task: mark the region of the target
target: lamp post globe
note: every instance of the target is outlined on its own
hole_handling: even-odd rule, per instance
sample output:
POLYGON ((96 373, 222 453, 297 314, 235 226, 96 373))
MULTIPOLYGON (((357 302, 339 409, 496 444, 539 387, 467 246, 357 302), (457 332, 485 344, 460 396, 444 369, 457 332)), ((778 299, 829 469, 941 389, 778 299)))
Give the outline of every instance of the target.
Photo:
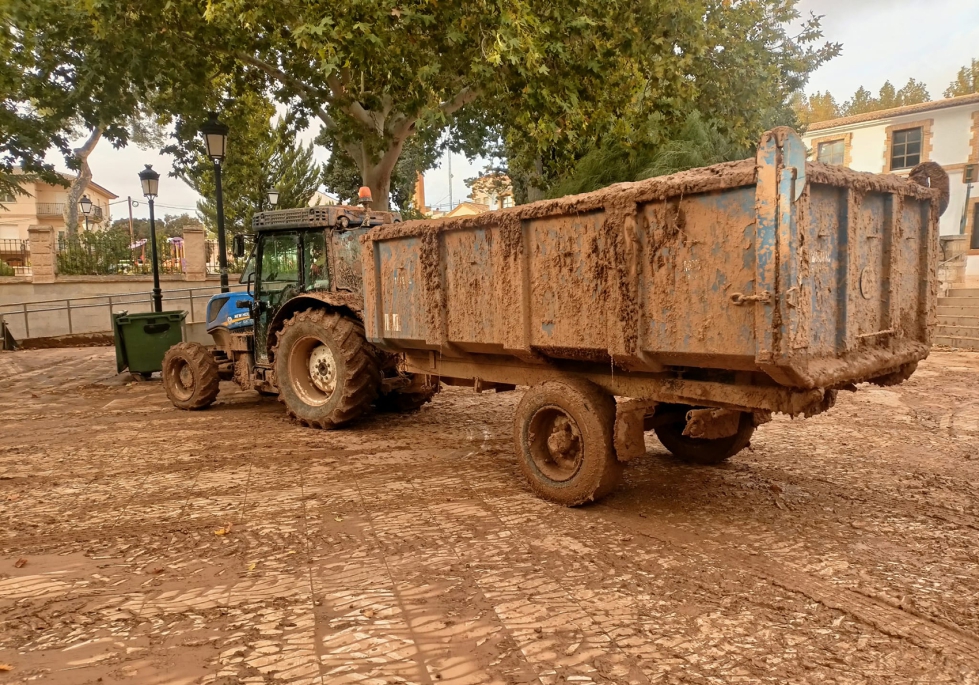
POLYGON ((229 127, 218 120, 216 113, 210 111, 208 120, 199 128, 204 140, 207 156, 213 161, 215 173, 215 193, 217 220, 218 246, 218 252, 221 288, 222 293, 229 292, 228 281, 227 255, 221 174, 221 165, 226 155, 229 127))
POLYGON ((152 169, 152 165, 145 165, 145 169, 138 173, 144 194, 148 201, 150 226, 151 259, 152 261, 153 283, 152 298, 154 311, 158 313, 162 311, 162 292, 160 286, 159 275, 158 254, 155 227, 154 200, 158 193, 159 179, 160 175, 152 169))
POLYGON ((85 230, 88 231, 89 229, 88 218, 90 213, 92 209, 92 202, 87 195, 83 195, 82 199, 79 201, 79 205, 82 212, 85 218, 85 230))
POLYGON ((277 188, 273 188, 268 191, 267 196, 268 201, 270 209, 274 209, 278 203, 279 197, 279 192, 277 188))

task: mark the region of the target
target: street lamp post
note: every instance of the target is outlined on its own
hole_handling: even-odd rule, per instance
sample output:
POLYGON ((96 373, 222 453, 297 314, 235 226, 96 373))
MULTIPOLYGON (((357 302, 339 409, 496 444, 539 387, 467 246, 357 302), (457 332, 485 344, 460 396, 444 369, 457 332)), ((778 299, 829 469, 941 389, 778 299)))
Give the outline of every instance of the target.
POLYGON ((160 287, 157 246, 155 227, 154 206, 154 200, 157 195, 160 175, 152 169, 152 165, 145 165, 145 169, 138 174, 144 195, 147 199, 149 208, 151 254, 153 274, 153 285, 152 296, 154 312, 158 313, 162 312, 162 292, 160 287))
POLYGON ((222 293, 229 292, 226 243, 221 176, 221 166, 226 153, 226 146, 228 131, 228 126, 218 121, 216 113, 210 111, 208 121, 203 124, 200 129, 204 138, 207 154, 214 164, 216 188, 215 194, 217 215, 218 252, 221 288, 222 293))
POLYGON ((83 198, 79 201, 79 205, 82 212, 85 218, 85 227, 86 233, 89 229, 88 218, 90 213, 92 209, 92 203, 87 195, 83 195, 83 198))
POLYGON ((274 210, 278 202, 279 196, 280 194, 277 188, 271 188, 267 193, 267 197, 270 210, 274 210))

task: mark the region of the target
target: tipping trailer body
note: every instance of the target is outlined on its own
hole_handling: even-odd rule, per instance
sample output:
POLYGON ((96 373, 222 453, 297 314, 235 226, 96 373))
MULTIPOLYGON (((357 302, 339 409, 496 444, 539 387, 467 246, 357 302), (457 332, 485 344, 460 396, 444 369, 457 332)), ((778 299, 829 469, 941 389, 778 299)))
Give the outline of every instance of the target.
POLYGON ((942 191, 897 176, 862 173, 806 161, 806 147, 791 129, 777 129, 764 135, 755 158, 464 218, 413 222, 375 229, 364 236, 363 263, 366 336, 372 343, 405 354, 407 369, 486 388, 534 384, 566 374, 584 377, 614 395, 697 406, 812 414, 831 406, 833 391, 862 381, 895 382, 905 379, 928 353, 936 298, 935 260, 942 191))

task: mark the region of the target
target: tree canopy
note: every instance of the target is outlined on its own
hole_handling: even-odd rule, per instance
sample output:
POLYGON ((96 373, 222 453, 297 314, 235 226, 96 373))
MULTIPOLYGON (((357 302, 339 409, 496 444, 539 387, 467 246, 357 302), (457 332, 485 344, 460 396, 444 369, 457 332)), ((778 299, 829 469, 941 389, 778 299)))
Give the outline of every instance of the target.
POLYGON ((69 116, 120 145, 131 136, 123 123, 143 106, 188 132, 196 130, 208 110, 231 111, 224 103, 256 92, 288 110, 297 129, 316 119, 324 125, 319 142, 331 149, 337 163, 351 164, 373 192, 377 207, 387 206, 393 184, 400 206, 417 169, 431 163, 444 146, 474 154, 500 144, 516 183, 541 191, 603 141, 679 130, 692 111, 708 112, 714 128, 737 145, 756 137, 762 128, 786 120, 788 97, 818 65, 838 52, 839 46, 820 43, 819 22, 813 17, 793 36, 787 27, 798 18, 795 0, 731 3, 724 0, 645 0, 637 4, 613 0, 489 0, 478 2, 431 2, 427 0, 335 0, 331 2, 296 0, 170 0, 164 4, 133 0, 43 0, 10 0, 7 15, 25 64, 18 101, 42 103, 49 139, 67 153, 66 142, 57 138, 69 116))
POLYGON ((969 65, 961 67, 955 79, 943 93, 946 98, 979 93, 979 59, 974 58, 969 65))

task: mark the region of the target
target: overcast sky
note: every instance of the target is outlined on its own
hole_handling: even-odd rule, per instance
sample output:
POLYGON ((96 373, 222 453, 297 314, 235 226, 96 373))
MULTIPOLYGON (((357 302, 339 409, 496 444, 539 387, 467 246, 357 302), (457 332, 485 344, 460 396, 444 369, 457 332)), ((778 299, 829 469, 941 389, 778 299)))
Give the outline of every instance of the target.
MULTIPOLYGON (((911 77, 925 82, 932 97, 939 98, 960 67, 979 55, 979 0, 801 0, 799 6, 803 13, 814 12, 822 16, 826 40, 843 43, 843 54, 813 74, 807 91, 830 90, 839 101, 846 100, 861 84, 875 93, 888 78, 898 88, 911 77)), ((116 150, 103 140, 90 157, 95 182, 120 195, 123 201, 128 194, 141 203, 134 210, 134 216, 147 216, 137 176, 144 164, 152 164, 162 175, 157 205, 159 214, 194 212, 197 196, 185 183, 167 175, 172 169, 170 157, 132 147, 116 150)), ((462 156, 452 155, 452 196, 456 203, 469 193, 463 180, 477 175, 484 165, 482 160, 468 161, 462 156)), ((449 198, 448 172, 444 161, 441 166, 426 173, 426 200, 429 205, 447 203, 449 198)), ((125 203, 112 207, 113 218, 125 217, 127 210, 125 203)), ((65 168, 62 159, 51 157, 61 170, 65 168)), ((319 160, 325 160, 326 153, 318 150, 319 160)))

